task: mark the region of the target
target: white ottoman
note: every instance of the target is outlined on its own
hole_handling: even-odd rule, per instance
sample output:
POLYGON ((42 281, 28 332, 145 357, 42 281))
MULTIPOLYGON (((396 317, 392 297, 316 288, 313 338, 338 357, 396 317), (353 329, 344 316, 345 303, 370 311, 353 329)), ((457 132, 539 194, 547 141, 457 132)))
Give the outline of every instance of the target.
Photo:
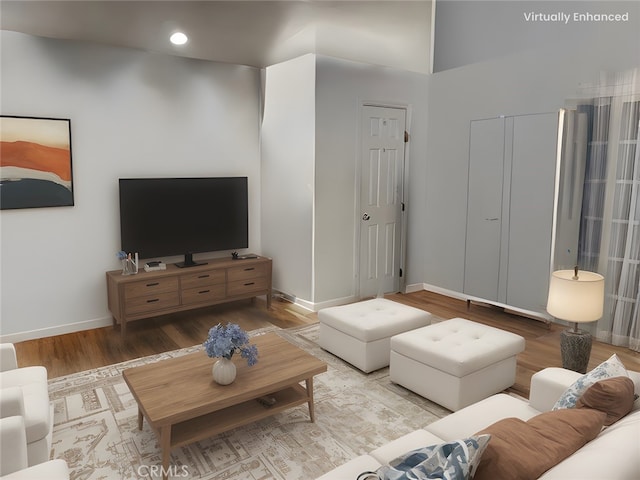
POLYGON ((460 318, 454 318, 419 329, 394 336, 390 343, 390 380, 411 390, 451 410, 455 411, 503 390, 514 384, 516 371, 516 355, 524 350, 525 344, 524 338, 515 334, 460 318))
POLYGON ((321 347, 348 362, 366 373, 385 367, 389 365, 389 347, 390 339, 393 335, 429 325, 433 316, 425 311, 381 298, 323 309, 318 312, 319 322, 319 343, 321 347))

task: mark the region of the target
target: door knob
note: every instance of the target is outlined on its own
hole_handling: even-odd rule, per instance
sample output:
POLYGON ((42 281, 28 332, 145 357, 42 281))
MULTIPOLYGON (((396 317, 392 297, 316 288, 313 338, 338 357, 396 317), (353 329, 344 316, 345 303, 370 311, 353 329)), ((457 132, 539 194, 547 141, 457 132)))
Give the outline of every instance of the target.
POLYGON ((362 217, 362 220, 367 221, 370 219, 370 215, 368 213, 364 213, 362 217))

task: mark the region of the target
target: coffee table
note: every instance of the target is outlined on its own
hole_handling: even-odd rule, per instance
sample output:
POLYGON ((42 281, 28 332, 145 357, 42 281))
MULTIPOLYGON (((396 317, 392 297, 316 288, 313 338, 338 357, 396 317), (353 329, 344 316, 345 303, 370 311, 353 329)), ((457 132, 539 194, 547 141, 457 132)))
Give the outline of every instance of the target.
POLYGON ((237 368, 237 379, 230 385, 222 386, 213 382, 211 368, 216 359, 211 359, 202 351, 125 370, 123 376, 138 405, 138 428, 141 429, 145 418, 159 436, 162 455, 162 469, 163 479, 168 476, 171 449, 198 441, 275 414, 292 407, 307 403, 311 422, 315 421, 313 397, 313 377, 328 370, 326 364, 274 333, 269 333, 251 338, 251 342, 257 346, 259 354, 258 363, 251 367, 238 355, 234 355, 233 360, 237 368), (257 400, 266 395, 275 398, 273 406, 265 406, 257 400))

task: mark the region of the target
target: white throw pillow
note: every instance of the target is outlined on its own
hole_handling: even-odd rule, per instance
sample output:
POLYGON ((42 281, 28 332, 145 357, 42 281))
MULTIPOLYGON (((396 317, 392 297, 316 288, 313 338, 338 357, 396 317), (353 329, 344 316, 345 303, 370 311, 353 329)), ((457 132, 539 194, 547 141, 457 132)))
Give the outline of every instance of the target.
POLYGON ((561 396, 551 410, 556 410, 566 408, 574 408, 578 400, 589 387, 598 381, 608 378, 620 376, 624 376, 628 377, 628 372, 615 353, 611 357, 575 381, 561 396))

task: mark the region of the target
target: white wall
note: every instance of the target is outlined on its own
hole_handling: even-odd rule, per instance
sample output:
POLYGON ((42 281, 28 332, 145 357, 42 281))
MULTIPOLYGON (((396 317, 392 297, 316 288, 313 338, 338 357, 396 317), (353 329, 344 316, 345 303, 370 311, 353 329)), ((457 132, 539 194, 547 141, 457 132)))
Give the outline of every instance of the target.
POLYGON ((361 106, 366 102, 382 105, 403 107, 407 109, 407 125, 411 138, 406 154, 407 193, 408 236, 409 262, 405 270, 409 279, 415 282, 422 278, 421 265, 423 226, 420 215, 425 199, 424 181, 427 150, 426 137, 428 75, 346 61, 318 55, 316 87, 316 129, 315 234, 314 251, 315 279, 314 302, 319 306, 341 298, 357 296, 358 252, 356 248, 359 243, 359 214, 356 210, 359 184, 357 177, 361 141, 360 130, 361 106))
POLYGON ((313 227, 315 113, 315 56, 308 55, 269 67, 266 71, 264 109, 261 137, 262 177, 262 253, 273 258, 273 288, 304 302, 311 302, 313 270, 312 259, 313 227))
MULTIPOLYGON (((118 178, 140 176, 188 176, 245 175, 249 176, 250 234, 249 250, 260 251, 259 71, 253 68, 205 62, 82 43, 45 39, 4 31, 1 35, 1 114, 66 118, 71 118, 75 207, 10 210, 1 211, 1 307, 0 330, 3 340, 13 341, 110 324, 110 316, 107 308, 105 271, 118 268, 119 228, 118 178)), ((203 254, 195 258, 203 258, 214 255, 203 254)))
MULTIPOLYGON (((454 292, 462 292, 463 288, 469 145, 469 122, 473 119, 490 118, 502 115, 515 115, 555 111, 564 106, 568 99, 575 98, 581 84, 596 81, 601 71, 623 71, 639 64, 637 33, 640 28, 637 16, 634 24, 621 26, 616 36, 595 35, 582 38, 575 38, 569 25, 565 33, 569 42, 547 45, 543 37, 539 38, 541 48, 437 73, 432 76, 430 86, 428 146, 428 165, 426 178, 427 194, 424 222, 429 228, 423 247, 425 252, 424 279, 425 284, 454 292)), ((501 2, 483 2, 498 9, 501 2)), ((456 28, 465 29, 464 24, 458 24, 456 28)))
MULTIPOLYGON (((637 49, 640 42, 638 31, 640 19, 640 2, 625 0, 555 0, 551 1, 531 0, 503 1, 499 0, 436 0, 434 72, 487 61, 546 45, 562 50, 566 48, 591 48, 590 44, 595 40, 614 56, 622 43, 629 42, 637 49), (593 15, 620 15, 608 21, 590 20, 586 13, 593 15)), ((570 56, 565 58, 570 66, 574 66, 570 56)))
MULTIPOLYGON (((408 151, 407 170, 417 182, 409 188, 408 206, 424 204, 423 180, 426 151, 426 121, 427 75, 347 61, 323 56, 307 55, 266 69, 264 121, 262 131, 262 231, 263 253, 274 258, 274 288, 296 298, 297 302, 314 310, 357 298, 357 214, 356 210, 357 186, 356 175, 360 141, 360 107, 366 102, 407 107, 410 129, 414 134, 408 151)), ((419 209, 415 209, 415 220, 409 215, 409 245, 420 245, 419 209)), ((421 279, 419 272, 421 262, 417 261, 407 268, 415 277, 421 279)), ((418 246, 415 257, 421 254, 418 246)))

